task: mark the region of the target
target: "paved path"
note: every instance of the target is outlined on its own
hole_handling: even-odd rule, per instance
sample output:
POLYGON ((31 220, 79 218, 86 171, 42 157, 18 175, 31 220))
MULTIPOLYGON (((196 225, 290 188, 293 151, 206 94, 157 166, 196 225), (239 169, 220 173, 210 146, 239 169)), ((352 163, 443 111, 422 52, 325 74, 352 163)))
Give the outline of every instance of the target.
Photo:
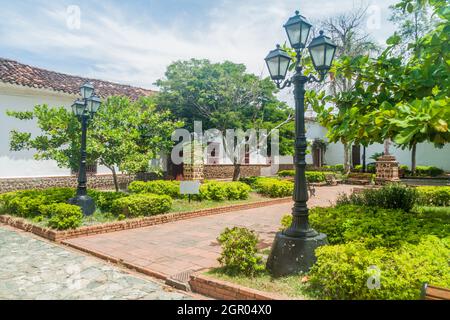
MULTIPOLYGON (((292 203, 276 205, 184 220, 155 226, 66 240, 66 243, 91 251, 119 259, 139 267, 155 271, 166 276, 174 275, 186 271, 193 271, 218 265, 217 260, 221 249, 216 240, 217 236, 227 227, 238 226, 246 227, 256 231, 260 235, 262 248, 270 246, 276 232, 280 227, 281 217, 291 211, 292 203)), ((309 206, 327 206, 336 199, 337 194, 345 192, 349 193, 354 187, 345 185, 316 188, 316 196, 309 200, 309 206)))
POLYGON ((135 275, 108 264, 98 259, 62 247, 55 244, 40 240, 28 233, 13 230, 7 226, 0 226, 0 299, 153 299, 187 299, 191 297, 141 275, 135 275))

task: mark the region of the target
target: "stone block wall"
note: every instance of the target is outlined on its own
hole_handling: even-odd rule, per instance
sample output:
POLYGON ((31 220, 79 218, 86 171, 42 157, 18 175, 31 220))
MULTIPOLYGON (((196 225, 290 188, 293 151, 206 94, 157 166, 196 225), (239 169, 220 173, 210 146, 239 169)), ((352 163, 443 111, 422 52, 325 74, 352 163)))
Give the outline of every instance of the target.
MULTIPOLYGON (((232 165, 204 165, 204 179, 233 179, 234 166, 232 165)), ((241 165, 241 177, 257 176, 261 176, 261 168, 270 167, 270 165, 241 165)))
MULTIPOLYGON (((77 176, 54 176, 52 177, 36 177, 14 178, 0 178, 0 193, 3 193, 13 191, 31 189, 43 189, 53 187, 71 187, 76 188, 77 184, 77 176)), ((114 184, 112 175, 105 174, 103 175, 88 175, 88 188, 101 189, 114 189, 114 184)), ((126 175, 118 175, 119 187, 124 189, 134 178, 134 177, 126 175)))

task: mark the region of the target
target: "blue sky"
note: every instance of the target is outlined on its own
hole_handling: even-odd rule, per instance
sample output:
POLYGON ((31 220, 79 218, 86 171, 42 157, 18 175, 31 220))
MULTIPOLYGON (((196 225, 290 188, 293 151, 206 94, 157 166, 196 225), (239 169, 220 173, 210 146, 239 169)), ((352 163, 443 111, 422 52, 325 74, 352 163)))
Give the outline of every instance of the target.
POLYGON ((154 88, 153 83, 163 76, 166 66, 177 59, 207 58, 213 61, 228 60, 245 64, 250 71, 258 75, 267 75, 263 59, 269 50, 286 39, 282 25, 296 9, 312 21, 349 10, 361 4, 368 5, 371 24, 366 25, 375 40, 381 43, 395 30, 387 20, 389 16, 388 7, 397 0, 305 0, 301 1, 281 0, 146 0, 116 1, 112 0, 92 1, 49 1, 26 0, 18 1, 0 0, 0 56, 36 66, 56 71, 150 88, 154 88), (78 29, 76 13, 72 8, 79 8, 80 16, 78 29))

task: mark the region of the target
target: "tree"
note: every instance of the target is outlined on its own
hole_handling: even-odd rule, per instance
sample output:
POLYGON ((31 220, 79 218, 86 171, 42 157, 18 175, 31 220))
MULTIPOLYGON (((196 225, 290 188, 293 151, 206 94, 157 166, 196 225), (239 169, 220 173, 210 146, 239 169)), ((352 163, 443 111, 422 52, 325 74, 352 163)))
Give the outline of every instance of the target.
MULTIPOLYGON (((212 63, 207 60, 192 59, 187 61, 178 61, 168 66, 164 79, 160 79, 155 83, 161 88, 157 99, 160 110, 170 110, 177 119, 183 120, 186 124, 186 128, 192 131, 194 121, 201 121, 204 130, 217 129, 222 133, 222 142, 227 156, 233 161, 234 167, 233 180, 239 179, 240 173, 240 167, 244 158, 244 152, 234 152, 241 149, 242 145, 237 146, 225 138, 226 129, 236 129, 244 131, 251 129, 268 129, 269 131, 280 128, 292 121, 294 111, 275 97, 277 90, 275 86, 269 78, 261 79, 254 75, 246 72, 246 67, 242 64, 237 64, 227 61, 220 63, 212 63)), ((286 135, 282 139, 284 150, 288 144, 294 145, 290 135, 286 135)))
MULTIPOLYGON (((307 92, 307 101, 320 116, 318 118, 319 123, 327 128, 331 132, 329 137, 332 142, 340 141, 344 146, 344 164, 346 173, 350 170, 349 156, 351 143, 355 142, 354 135, 354 129, 345 119, 349 110, 359 98, 354 92, 355 89, 356 75, 349 66, 359 61, 359 59, 366 57, 378 51, 378 48, 364 29, 364 24, 366 17, 366 8, 357 8, 350 12, 333 16, 323 20, 319 25, 332 39, 338 46, 336 52, 334 66, 331 71, 330 79, 325 83, 328 94, 317 95, 313 92, 307 92), (327 105, 333 104, 332 110, 336 112, 331 113, 327 105), (338 131, 335 126, 339 127, 338 131), (316 100, 320 97, 320 101, 316 100)), ((361 144, 365 141, 360 140, 361 144)))
MULTIPOLYGON (((119 190, 116 169, 130 174, 142 171, 146 171, 150 160, 159 157, 159 152, 169 150, 172 144, 170 133, 182 124, 180 122, 172 122, 170 112, 155 112, 156 107, 150 98, 142 98, 136 101, 131 101, 125 97, 109 97, 101 106, 90 124, 88 131, 87 145, 88 163, 99 163, 110 169, 112 173, 116 191, 119 190)), ((36 105, 32 111, 20 112, 8 111, 8 115, 24 120, 35 119, 43 134, 33 137, 27 132, 11 131, 10 150, 15 151, 32 149, 36 150, 35 159, 54 159, 60 167, 65 167, 77 170, 79 165, 80 125, 74 114, 63 107, 53 108, 43 105, 36 105)))

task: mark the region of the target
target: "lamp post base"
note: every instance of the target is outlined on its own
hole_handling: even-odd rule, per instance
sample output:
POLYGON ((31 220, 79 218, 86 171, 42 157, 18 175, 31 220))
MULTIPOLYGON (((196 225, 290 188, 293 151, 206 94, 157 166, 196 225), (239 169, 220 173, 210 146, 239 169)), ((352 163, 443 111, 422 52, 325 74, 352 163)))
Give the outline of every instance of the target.
POLYGON ((79 196, 75 196, 74 198, 70 198, 68 202, 70 204, 79 206, 82 209, 83 215, 88 216, 92 215, 95 211, 95 204, 94 200, 90 197, 86 195, 83 195, 79 196))
POLYGON ((292 237, 284 235, 282 232, 278 232, 273 243, 271 251, 266 266, 272 276, 277 277, 300 273, 301 272, 307 272, 317 260, 314 252, 317 247, 324 245, 328 243, 326 234, 321 233, 312 237, 292 237))

